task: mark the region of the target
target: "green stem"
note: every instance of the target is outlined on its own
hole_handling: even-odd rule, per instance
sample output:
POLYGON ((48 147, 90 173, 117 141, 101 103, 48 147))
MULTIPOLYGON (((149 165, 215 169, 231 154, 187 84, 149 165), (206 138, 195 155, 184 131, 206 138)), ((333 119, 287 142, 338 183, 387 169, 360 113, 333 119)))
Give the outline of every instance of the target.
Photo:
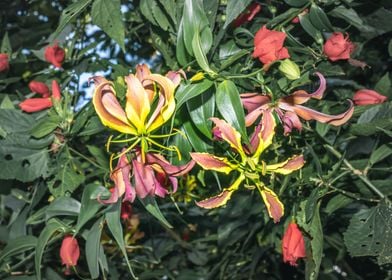
POLYGON ((105 170, 107 170, 90 159, 86 156, 76 150, 71 147, 68 147, 69 150, 75 154, 81 157, 96 167, 101 169, 105 170))
MULTIPOLYGON (((386 196, 375 186, 374 185, 361 171, 353 167, 350 163, 350 162, 343 158, 343 162, 350 171, 364 182, 366 186, 367 186, 382 199, 386 198, 386 196)), ((340 159, 343 157, 342 154, 333 147, 329 145, 324 145, 325 148, 338 158, 340 159)))
POLYGON ((247 78, 255 76, 260 72, 263 71, 263 68, 261 68, 251 73, 247 74, 239 75, 227 76, 226 79, 232 79, 247 78))

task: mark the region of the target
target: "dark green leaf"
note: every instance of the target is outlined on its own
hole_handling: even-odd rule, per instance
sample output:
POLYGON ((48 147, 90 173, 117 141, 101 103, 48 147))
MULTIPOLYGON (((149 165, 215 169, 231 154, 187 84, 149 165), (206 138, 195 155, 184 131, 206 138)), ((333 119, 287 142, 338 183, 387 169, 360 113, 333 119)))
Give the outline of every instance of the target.
POLYGON ((227 80, 220 83, 217 89, 216 94, 216 99, 217 107, 220 113, 227 122, 231 124, 234 128, 240 132, 244 139, 247 139, 247 136, 245 126, 245 120, 244 111, 237 87, 232 81, 227 80))
POLYGON ((33 236, 29 235, 25 236, 22 236, 9 240, 8 244, 3 248, 0 254, 0 262, 7 258, 8 257, 25 252, 26 251, 32 249, 36 246, 37 242, 37 238, 33 236))
POLYGON ((140 200, 141 202, 149 213, 150 213, 156 218, 165 226, 169 228, 173 228, 172 226, 166 219, 160 210, 158 205, 154 197, 147 197, 142 200, 140 200))
POLYGON ((103 218, 96 221, 89 231, 87 235, 86 242, 86 258, 88 266, 92 279, 98 278, 100 273, 99 268, 99 257, 102 250, 103 254, 103 249, 101 243, 100 243, 103 225, 103 218))
POLYGON ((83 227, 85 223, 89 221, 97 212, 102 206, 103 205, 96 200, 98 199, 92 199, 91 196, 93 192, 98 188, 95 184, 89 184, 84 189, 81 201, 80 213, 78 217, 78 220, 75 228, 76 234, 83 227))
POLYGON ((391 92, 392 90, 392 84, 389 76, 389 72, 388 72, 383 75, 383 76, 377 83, 374 88, 374 90, 381 94, 382 94, 389 97, 390 99, 392 96, 391 92))
POLYGON ((319 30, 325 32, 332 32, 333 28, 329 20, 327 15, 325 13, 320 7, 315 4, 312 4, 310 9, 309 16, 311 23, 319 30))
POLYGON ((9 57, 12 53, 12 47, 9 39, 8 32, 5 32, 5 33, 2 40, 0 51, 0 53, 5 53, 9 55, 9 57))
POLYGON ((57 115, 53 115, 46 118, 44 118, 33 127, 31 131, 31 135, 36 138, 40 138, 45 136, 52 132, 58 127, 61 120, 59 116, 57 115))
MULTIPOLYGON (((211 76, 215 76, 216 74, 210 67, 208 61, 204 52, 202 48, 200 39, 199 32, 196 32, 192 40, 192 49, 197 62, 202 69, 211 76)), ((208 28, 210 27, 205 27, 208 28)))
POLYGON ((284 0, 284 2, 285 2, 291 6, 296 7, 301 7, 310 2, 308 1, 310 0, 284 0))
POLYGON ((332 198, 330 199, 325 207, 324 211, 329 215, 341 208, 342 208, 348 205, 354 201, 352 198, 346 196, 341 194, 337 194, 332 198))
POLYGON ((78 216, 80 212, 81 205, 80 202, 70 197, 60 197, 51 202, 46 211, 46 219, 48 220, 53 217, 56 216, 63 216, 61 215, 70 216, 78 216))
POLYGON ((190 143, 194 149, 198 152, 208 152, 212 147, 202 139, 203 136, 198 134, 198 132, 196 128, 192 123, 188 121, 183 124, 183 128, 187 136, 190 143))
POLYGON ((197 83, 185 85, 181 85, 177 91, 175 96, 177 103, 177 109, 181 107, 184 103, 192 98, 197 96, 203 93, 209 89, 213 84, 213 82, 207 79, 203 79, 203 80, 197 83))
POLYGON ((304 14, 306 15, 299 15, 300 23, 301 25, 304 29, 318 44, 322 44, 323 42, 323 38, 321 32, 314 26, 310 20, 310 18, 309 14, 304 14))
POLYGON ((392 263, 392 207, 389 202, 383 200, 379 205, 368 209, 363 209, 354 215, 350 221, 350 224, 347 230, 344 234, 344 240, 348 250, 353 257, 366 256, 377 256, 378 263, 381 265, 392 263))
POLYGON ((211 138, 211 121, 208 119, 214 116, 215 108, 215 100, 214 95, 210 92, 203 94, 193 98, 187 101, 187 107, 191 118, 194 124, 206 137, 211 138))
POLYGON ((253 0, 245 0, 241 1, 235 0, 229 0, 227 1, 226 14, 226 19, 223 27, 224 29, 232 22, 243 12, 245 11, 245 10, 252 1, 253 0))

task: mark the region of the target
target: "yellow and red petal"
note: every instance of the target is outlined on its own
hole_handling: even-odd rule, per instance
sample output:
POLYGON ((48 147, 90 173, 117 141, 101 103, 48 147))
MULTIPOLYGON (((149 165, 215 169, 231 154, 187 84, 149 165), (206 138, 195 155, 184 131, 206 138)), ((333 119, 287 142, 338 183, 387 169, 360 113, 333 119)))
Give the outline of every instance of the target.
POLYGON ((220 207, 226 205, 227 201, 230 200, 232 193, 238 189, 241 183, 245 178, 246 177, 242 174, 241 174, 230 187, 224 189, 221 193, 217 195, 203 200, 195 203, 199 206, 206 209, 210 209, 220 207))
POLYGON ((232 126, 225 121, 214 117, 209 119, 215 123, 214 132, 214 134, 217 134, 217 138, 221 138, 224 140, 234 149, 242 156, 245 156, 241 143, 241 136, 239 132, 235 130, 232 126))
POLYGON ((205 170, 212 170, 223 173, 228 174, 232 171, 237 169, 239 167, 238 166, 231 163, 227 160, 228 159, 223 157, 219 157, 206 153, 190 153, 191 156, 194 161, 205 170))
POLYGON ((93 104, 96 111, 102 123, 107 126, 113 129, 123 133, 132 134, 136 134, 136 129, 129 123, 125 113, 115 96, 115 92, 112 86, 112 83, 108 81, 102 77, 92 77, 96 85, 94 92, 93 99, 93 104))
POLYGON ((296 155, 298 156, 294 156, 283 162, 266 166, 266 171, 268 172, 272 172, 281 174, 286 175, 291 173, 296 170, 301 169, 305 162, 303 156, 304 155, 296 155))
POLYGON ((274 220, 274 223, 278 223, 283 215, 284 215, 284 206, 281 202, 276 194, 270 189, 266 187, 263 187, 260 191, 260 193, 265 204, 266 205, 269 216, 274 220))

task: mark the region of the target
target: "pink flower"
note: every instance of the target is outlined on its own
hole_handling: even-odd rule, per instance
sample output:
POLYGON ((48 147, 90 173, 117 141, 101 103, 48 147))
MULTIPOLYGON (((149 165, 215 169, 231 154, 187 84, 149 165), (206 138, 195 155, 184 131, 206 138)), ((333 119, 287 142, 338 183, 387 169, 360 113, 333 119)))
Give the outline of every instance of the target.
POLYGON ((59 47, 57 43, 56 43, 52 46, 47 46, 45 49, 44 54, 45 60, 49 62, 54 65, 54 66, 59 68, 61 67, 65 57, 65 52, 63 48, 59 47))
POLYGON ((382 95, 377 92, 373 90, 367 89, 361 89, 356 92, 353 97, 354 104, 359 106, 366 105, 377 104, 385 102, 388 98, 386 96, 382 95))
POLYGON ((323 50, 325 55, 332 61, 342 60, 346 60, 350 58, 350 56, 353 51, 355 47, 353 43, 350 41, 348 36, 344 37, 344 35, 340 32, 334 32, 329 39, 325 42, 323 50))
POLYGON ((299 229, 296 223, 291 222, 288 227, 283 237, 282 242, 283 261, 287 263, 287 262, 296 267, 298 259, 306 257, 305 242, 302 233, 299 229))
POLYGON ((287 48, 283 47, 284 41, 287 35, 283 32, 275 31, 267 29, 264 25, 256 34, 254 40, 254 48, 253 57, 259 59, 263 64, 268 65, 273 62, 277 60, 285 59, 290 57, 287 48))
POLYGON ((4 53, 0 53, 0 72, 1 72, 5 71, 9 69, 9 58, 8 54, 4 53))
POLYGON ((70 272, 69 271, 70 266, 76 266, 79 258, 80 256, 80 251, 79 246, 77 240, 70 235, 66 235, 68 236, 65 236, 62 242, 60 250, 60 257, 63 265, 66 265, 66 274, 70 272))

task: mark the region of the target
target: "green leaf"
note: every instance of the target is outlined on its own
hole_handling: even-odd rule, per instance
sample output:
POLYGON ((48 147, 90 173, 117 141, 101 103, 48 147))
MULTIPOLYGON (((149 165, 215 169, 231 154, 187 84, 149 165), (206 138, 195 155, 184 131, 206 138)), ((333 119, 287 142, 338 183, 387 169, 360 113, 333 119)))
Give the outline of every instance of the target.
POLYGON ((203 79, 203 80, 197 83, 185 85, 180 85, 180 86, 176 92, 175 99, 176 97, 177 105, 177 109, 179 109, 184 103, 193 98, 205 92, 213 85, 212 81, 207 79, 203 79))
POLYGON ((185 66, 191 61, 190 57, 186 49, 184 41, 184 19, 182 18, 178 27, 177 37, 176 46, 176 57, 180 65, 185 66))
POLYGON ((252 1, 253 0, 245 0, 241 1, 235 0, 229 0, 227 1, 226 14, 226 19, 224 24, 223 29, 227 28, 227 26, 237 18, 241 13, 245 11, 245 10, 252 1))
POLYGON ((82 130, 78 133, 78 136, 88 136, 96 134, 103 131, 105 129, 100 120, 98 116, 91 116, 93 117, 89 118, 82 130))
POLYGON ((67 24, 68 25, 72 21, 78 17, 87 7, 91 2, 93 0, 80 0, 70 5, 63 10, 60 19, 60 21, 56 30, 52 35, 51 38, 56 39, 67 24))
POLYGON ((39 177, 48 177, 48 162, 49 160, 47 146, 51 143, 51 138, 46 138, 38 140, 28 138, 28 134, 10 134, 4 139, 0 140, 0 158, 5 159, 0 161, 0 179, 16 179, 23 182, 29 182, 39 177))
POLYGON ((9 57, 12 53, 12 47, 9 39, 8 32, 5 32, 4 36, 2 40, 0 51, 0 53, 5 53, 9 55, 9 57))
POLYGON ((330 215, 339 209, 344 207, 350 204, 355 200, 351 198, 341 194, 337 194, 332 198, 330 199, 325 207, 324 211, 329 215, 330 215))
POLYGON ((237 131, 239 131, 244 139, 247 139, 247 136, 245 126, 245 120, 244 111, 238 90, 235 84, 232 81, 226 80, 219 84, 216 93, 216 99, 217 107, 220 113, 226 121, 232 125, 237 131))
POLYGON ((323 38, 321 32, 314 26, 310 20, 310 18, 309 14, 304 14, 306 15, 299 15, 300 23, 301 25, 308 34, 319 44, 323 44, 323 38))
POLYGON ((123 236, 123 231, 122 226, 120 220, 121 204, 121 200, 120 200, 115 204, 114 204, 112 208, 108 210, 105 215, 105 219, 108 227, 119 247, 122 253, 125 258, 130 272, 132 277, 135 278, 137 277, 134 274, 128 258, 127 252, 125 248, 125 244, 123 236))
POLYGON ((214 116, 215 108, 215 99, 213 94, 210 92, 198 96, 191 99, 187 101, 187 105, 188 111, 192 120, 194 124, 199 130, 201 132, 207 137, 211 139, 212 135, 211 134, 211 121, 208 119, 214 116))
POLYGON ((7 109, 11 110, 15 109, 15 107, 12 101, 9 96, 10 95, 5 95, 2 101, 1 100, 0 109, 7 109))
POLYGON ((389 201, 382 200, 377 206, 367 209, 362 209, 351 218, 350 223, 344 235, 344 241, 351 256, 355 257, 366 256, 376 256, 379 264, 382 265, 392 263, 392 207, 389 201))
POLYGON ((0 127, 8 133, 16 133, 23 132, 21 133, 29 132, 34 125, 35 121, 33 117, 18 110, 8 109, 2 109, 4 108, 0 109, 0 118, 1 120, 0 127))
POLYGON ((72 193, 78 186, 84 182, 85 178, 84 174, 77 172, 77 168, 73 165, 71 161, 69 161, 61 164, 55 178, 48 183, 48 187, 51 193, 56 197, 64 196, 67 192, 72 193))
POLYGON ((41 232, 39 237, 37 243, 35 250, 35 268, 37 279, 40 280, 41 278, 41 265, 43 253, 46 246, 53 234, 61 229, 64 230, 62 225, 54 220, 51 220, 41 232))
POLYGON ((97 187, 97 185, 93 184, 88 184, 84 189, 81 201, 80 214, 79 214, 77 223, 75 227, 76 234, 91 218, 95 217, 94 216, 102 206, 102 204, 98 202, 95 198, 93 199, 91 198, 92 194, 96 191, 97 187))
POLYGON ((207 54, 212 44, 212 34, 211 30, 209 26, 209 22, 204 10, 202 0, 185 0, 184 4, 182 21, 183 19, 183 39, 187 52, 192 56, 194 55, 192 46, 192 42, 194 37, 196 33, 201 32, 200 36, 201 48, 205 54, 207 54))
POLYGON ((305 211, 306 223, 309 223, 313 218, 315 214, 318 210, 318 202, 322 196, 323 197, 327 192, 327 189, 325 188, 315 188, 311 193, 306 201, 305 207, 305 211))
POLYGON ((383 76, 377 83, 374 88, 374 90, 381 94, 382 94, 389 97, 390 99, 392 96, 391 92, 392 88, 392 84, 389 76, 389 72, 386 72, 383 76))
POLYGON ((41 138, 47 135, 52 132, 58 127, 61 120, 59 116, 57 115, 53 115, 46 118, 44 118, 40 121, 33 127, 31 131, 31 135, 36 138, 41 138))
POLYGON ((309 18, 312 24, 319 30, 325 32, 332 32, 333 28, 329 20, 327 15, 325 13, 320 7, 315 4, 312 4, 310 10, 309 14, 309 18))
POLYGON ((56 216, 78 216, 80 212, 81 205, 80 202, 70 197, 60 197, 51 202, 51 203, 46 210, 46 219, 48 220, 53 217, 56 216))
POLYGON ((90 145, 86 145, 87 148, 91 155, 93 155, 97 163, 101 166, 109 171, 109 157, 110 157, 103 148, 100 148, 96 146, 90 145))
POLYGON ((383 160, 388 157, 392 154, 392 144, 384 144, 377 148, 371 155, 369 161, 369 165, 372 166, 376 163, 383 160))
POLYGON ((119 44, 119 45, 125 53, 125 45, 124 41, 125 35, 124 25, 122 20, 121 5, 121 0, 109 0, 111 1, 103 0, 94 0, 92 7, 92 12, 91 12, 93 23, 97 25, 110 37, 119 44))
POLYGON ((203 135, 199 136, 197 128, 194 126, 192 122, 188 121, 183 124, 183 128, 187 136, 190 143, 195 150, 195 151, 200 152, 207 152, 212 149, 212 146, 207 143, 203 140, 202 136, 203 135))
POLYGON ((213 77, 217 75, 216 74, 210 67, 208 61, 204 52, 202 48, 200 39, 199 32, 196 32, 192 40, 192 49, 197 62, 202 69, 211 76, 213 77))
POLYGON ((390 57, 392 57, 392 38, 389 42, 388 47, 388 52, 390 57))
POLYGON ((174 29, 172 28, 168 18, 166 15, 166 11, 159 6, 156 0, 142 0, 140 4, 140 9, 143 15, 153 24, 160 27, 161 28, 166 31, 170 29, 174 29))
POLYGON ((147 197, 142 200, 141 198, 140 200, 141 202, 148 212, 154 216, 156 218, 165 226, 169 228, 173 228, 173 227, 166 219, 160 210, 155 198, 153 197, 147 197))
POLYGON ((37 242, 37 238, 33 236, 29 235, 25 236, 22 236, 9 240, 8 244, 3 248, 0 254, 0 262, 11 256, 19 254, 31 249, 32 249, 36 246, 37 242))
POLYGON ((357 135, 368 136, 377 133, 381 129, 385 129, 387 130, 392 128, 392 102, 389 102, 373 106, 372 106, 363 113, 358 119, 357 123, 351 125, 350 130, 351 134, 357 135))
POLYGON ((92 279, 98 278, 100 274, 99 267, 99 258, 101 253, 104 253, 102 246, 100 243, 103 225, 103 218, 99 218, 94 224, 89 231, 87 235, 86 242, 86 258, 88 266, 92 279))
POLYGON ((301 7, 310 2, 308 1, 310 0, 284 0, 284 2, 285 2, 289 5, 295 7, 301 7))

